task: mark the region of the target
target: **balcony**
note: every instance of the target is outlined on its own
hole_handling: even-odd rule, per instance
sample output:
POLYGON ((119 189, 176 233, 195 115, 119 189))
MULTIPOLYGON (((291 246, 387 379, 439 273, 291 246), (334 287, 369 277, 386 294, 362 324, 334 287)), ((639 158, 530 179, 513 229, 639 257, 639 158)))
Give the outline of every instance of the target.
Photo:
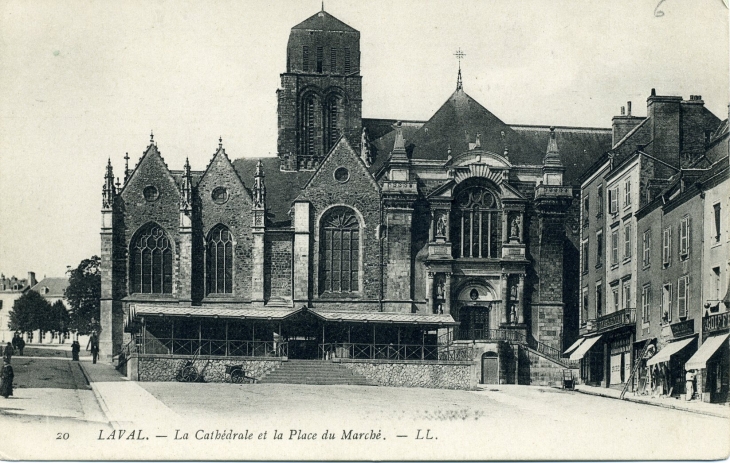
POLYGON ((588 319, 585 324, 579 328, 579 335, 581 336, 585 336, 595 331, 596 331, 596 320, 594 319, 588 319))
POLYGON ((596 320, 596 328, 597 332, 604 332, 626 326, 633 326, 636 322, 636 308, 628 308, 611 313, 601 317, 596 320))

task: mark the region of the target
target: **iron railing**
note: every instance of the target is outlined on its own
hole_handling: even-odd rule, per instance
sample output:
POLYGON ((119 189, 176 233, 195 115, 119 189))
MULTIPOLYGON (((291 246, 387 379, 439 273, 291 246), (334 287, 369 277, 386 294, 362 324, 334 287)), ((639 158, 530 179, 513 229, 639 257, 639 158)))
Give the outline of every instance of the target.
POLYGON ((210 356, 255 357, 288 357, 288 346, 287 342, 263 341, 228 340, 202 339, 158 338, 139 338, 139 343, 136 350, 143 354, 195 355, 197 351, 199 355, 210 356))
POLYGON ((326 360, 335 359, 391 360, 408 360, 437 361, 442 360, 469 361, 473 360, 473 346, 453 344, 449 345, 386 344, 345 343, 328 343, 319 345, 319 357, 326 360))

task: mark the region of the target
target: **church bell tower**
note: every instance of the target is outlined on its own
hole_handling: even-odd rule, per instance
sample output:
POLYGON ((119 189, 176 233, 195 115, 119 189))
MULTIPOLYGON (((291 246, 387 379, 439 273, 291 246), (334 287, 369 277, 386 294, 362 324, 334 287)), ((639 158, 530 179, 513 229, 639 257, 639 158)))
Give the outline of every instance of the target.
POLYGON ((344 135, 355 150, 359 150, 362 130, 362 86, 360 72, 360 33, 323 10, 322 10, 291 29, 287 49, 286 73, 281 74, 281 88, 277 90, 278 108, 278 154, 283 171, 314 170, 340 137, 344 135))

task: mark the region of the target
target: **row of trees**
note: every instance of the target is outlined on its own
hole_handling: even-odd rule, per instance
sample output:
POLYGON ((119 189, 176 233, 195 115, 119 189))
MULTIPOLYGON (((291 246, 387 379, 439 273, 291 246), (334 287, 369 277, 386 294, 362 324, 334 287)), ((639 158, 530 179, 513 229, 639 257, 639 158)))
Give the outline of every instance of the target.
POLYGON ((81 335, 88 334, 93 330, 99 330, 101 285, 100 260, 99 256, 94 256, 89 259, 83 259, 76 269, 71 269, 67 272, 69 276, 69 285, 65 291, 65 298, 70 306, 68 310, 61 300, 51 304, 36 291, 28 291, 15 301, 13 308, 9 315, 9 328, 14 331, 27 332, 38 330, 42 332, 64 333, 70 331, 74 331, 81 335))

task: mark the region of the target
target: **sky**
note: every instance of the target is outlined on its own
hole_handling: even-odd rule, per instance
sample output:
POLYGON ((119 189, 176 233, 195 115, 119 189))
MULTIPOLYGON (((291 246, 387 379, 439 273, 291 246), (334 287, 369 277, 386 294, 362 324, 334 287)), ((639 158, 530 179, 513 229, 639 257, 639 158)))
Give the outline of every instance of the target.
MULTIPOLYGON (((321 9, 320 0, 204 0, 197 1, 5 0, 0 3, 0 271, 7 276, 35 271, 38 277, 58 276, 99 251, 101 194, 105 164, 110 157, 117 176, 123 176, 125 151, 131 156, 130 169, 139 159, 153 129, 158 147, 170 169, 181 169, 187 156, 194 170, 204 170, 217 147, 219 135, 230 158, 276 155, 276 93, 285 64, 289 29, 321 9)), ((549 1, 481 0, 325 0, 325 10, 361 32, 361 74, 363 78, 363 117, 426 121, 454 91, 458 66, 454 53, 459 48, 467 54, 461 63, 465 91, 506 123, 608 127, 626 101, 633 101, 633 115, 644 115, 651 87, 661 95, 702 95, 707 107, 723 120, 728 114, 728 11, 722 0, 553 0, 549 1)))

